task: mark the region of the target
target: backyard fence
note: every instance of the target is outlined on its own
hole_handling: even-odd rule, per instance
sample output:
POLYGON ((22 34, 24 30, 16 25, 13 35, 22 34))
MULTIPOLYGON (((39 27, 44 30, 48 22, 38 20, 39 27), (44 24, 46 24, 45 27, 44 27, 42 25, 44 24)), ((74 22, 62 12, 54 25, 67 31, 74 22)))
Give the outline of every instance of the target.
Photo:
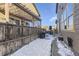
POLYGON ((34 40, 38 37, 38 33, 42 30, 41 28, 31 27, 24 26, 20 26, 9 24, 0 23, 0 55, 7 55, 15 51, 20 48, 24 45, 29 43, 30 42, 34 40))

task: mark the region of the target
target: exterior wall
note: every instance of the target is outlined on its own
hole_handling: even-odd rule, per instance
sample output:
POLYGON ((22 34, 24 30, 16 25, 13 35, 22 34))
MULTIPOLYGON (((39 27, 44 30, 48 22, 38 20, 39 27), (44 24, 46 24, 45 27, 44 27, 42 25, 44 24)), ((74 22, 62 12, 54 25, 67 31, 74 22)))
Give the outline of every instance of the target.
POLYGON ((68 37, 72 38, 73 42, 73 50, 79 53, 79 44, 78 46, 79 42, 79 33, 75 32, 62 31, 62 35, 66 44, 68 44, 67 37, 68 37))
POLYGON ((79 32, 79 11, 78 13, 79 10, 79 6, 78 8, 79 4, 74 4, 74 20, 75 28, 76 32, 79 32))
POLYGON ((78 13, 79 9, 79 6, 78 8, 79 4, 78 3, 76 4, 74 4, 74 24, 75 28, 74 26, 75 30, 74 40, 73 45, 74 43, 74 49, 79 52, 79 44, 78 46, 79 42, 79 11, 78 13))
MULTIPOLYGON (((61 30, 61 31, 63 38, 64 36, 64 41, 68 44, 67 38, 69 37, 72 38, 73 42, 73 50, 79 53, 79 13, 78 15, 79 11, 78 13, 79 9, 79 6, 78 8, 79 4, 77 3, 75 4, 73 4, 73 26, 72 24, 73 28, 74 29, 68 30, 69 29, 61 30)), ((60 12, 61 14, 63 13, 61 12, 60 12)), ((60 10, 60 9, 59 8, 59 10, 60 10)), ((58 13, 57 12, 57 14, 58 14, 58 13)), ((61 27, 62 27, 62 26, 61 25, 61 27)))
POLYGON ((57 17, 58 23, 57 22, 58 27, 58 32, 61 32, 61 24, 60 26, 61 18, 63 17, 61 17, 65 8, 66 8, 66 2, 65 4, 63 3, 59 4, 58 5, 57 17))

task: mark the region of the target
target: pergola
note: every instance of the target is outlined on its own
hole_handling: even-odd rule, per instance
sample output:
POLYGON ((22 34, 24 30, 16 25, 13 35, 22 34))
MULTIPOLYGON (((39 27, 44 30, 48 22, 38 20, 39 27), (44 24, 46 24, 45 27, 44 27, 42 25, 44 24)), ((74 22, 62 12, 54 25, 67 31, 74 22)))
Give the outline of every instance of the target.
POLYGON ((0 3, 0 12, 4 14, 8 22, 9 18, 13 17, 11 16, 15 17, 28 21, 32 22, 33 21, 33 17, 39 21, 40 21, 39 15, 38 17, 36 14, 35 14, 24 5, 20 3, 14 3, 12 4, 8 3, 10 4, 6 3, 7 4, 2 3, 1 5, 0 3))

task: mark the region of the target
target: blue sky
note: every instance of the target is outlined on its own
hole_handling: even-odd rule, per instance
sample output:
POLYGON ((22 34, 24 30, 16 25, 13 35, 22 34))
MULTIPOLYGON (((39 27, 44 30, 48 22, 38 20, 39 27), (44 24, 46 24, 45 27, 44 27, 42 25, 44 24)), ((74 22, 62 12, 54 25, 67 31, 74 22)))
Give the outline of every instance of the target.
POLYGON ((42 25, 46 26, 50 26, 50 25, 54 26, 56 17, 56 11, 55 13, 56 9, 56 4, 54 3, 37 3, 35 4, 41 16, 42 21, 42 25))

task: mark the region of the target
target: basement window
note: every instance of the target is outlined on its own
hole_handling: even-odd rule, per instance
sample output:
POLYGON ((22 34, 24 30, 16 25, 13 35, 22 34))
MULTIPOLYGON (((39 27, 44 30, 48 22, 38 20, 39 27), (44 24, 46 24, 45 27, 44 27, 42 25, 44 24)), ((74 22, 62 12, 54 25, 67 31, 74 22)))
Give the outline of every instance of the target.
POLYGON ((64 29, 67 29, 67 26, 65 24, 64 29))

